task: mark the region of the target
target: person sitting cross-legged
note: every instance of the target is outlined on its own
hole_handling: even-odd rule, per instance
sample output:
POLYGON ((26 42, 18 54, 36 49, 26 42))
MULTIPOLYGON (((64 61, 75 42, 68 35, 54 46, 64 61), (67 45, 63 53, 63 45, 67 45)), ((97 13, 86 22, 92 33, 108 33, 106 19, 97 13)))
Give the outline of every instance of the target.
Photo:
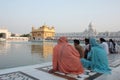
POLYGON ((108 55, 109 53, 109 49, 108 44, 104 38, 100 38, 99 41, 100 39, 100 44, 105 50, 108 55))
POLYGON ((77 39, 72 40, 74 41, 74 46, 79 53, 80 54, 80 58, 83 58, 84 56, 84 48, 80 45, 80 41, 77 39))
POLYGON ((80 55, 78 51, 71 45, 69 44, 66 37, 63 36, 59 38, 58 41, 57 45, 54 47, 53 52, 53 62, 52 60, 53 65, 53 69, 49 70, 50 73, 53 73, 57 71, 60 72, 67 74, 73 74, 78 75, 84 73, 84 70, 82 65, 80 61, 80 55))
POLYGON ((88 52, 88 54, 87 59, 83 58, 82 57, 81 61, 84 67, 92 70, 93 71, 100 73, 109 73, 107 74, 111 73, 111 69, 109 67, 107 55, 106 51, 102 48, 104 47, 102 47, 98 44, 94 38, 90 38, 90 52, 88 52))

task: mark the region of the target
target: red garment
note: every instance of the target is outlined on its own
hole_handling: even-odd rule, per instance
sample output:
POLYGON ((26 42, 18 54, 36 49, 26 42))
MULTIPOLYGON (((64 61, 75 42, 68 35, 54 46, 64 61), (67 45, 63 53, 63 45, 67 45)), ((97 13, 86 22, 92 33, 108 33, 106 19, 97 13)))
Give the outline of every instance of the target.
POLYGON ((83 66, 82 65, 80 61, 80 56, 77 50, 71 45, 67 42, 67 38, 65 37, 60 37, 59 41, 58 39, 58 44, 54 47, 53 52, 53 70, 58 71, 65 73, 80 74, 84 72, 83 66))

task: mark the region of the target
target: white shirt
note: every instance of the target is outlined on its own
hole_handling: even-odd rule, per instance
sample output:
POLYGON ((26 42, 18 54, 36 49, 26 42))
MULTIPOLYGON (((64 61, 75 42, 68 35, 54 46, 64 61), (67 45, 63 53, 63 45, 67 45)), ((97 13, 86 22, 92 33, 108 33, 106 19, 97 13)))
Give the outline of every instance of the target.
POLYGON ((109 48, 107 42, 102 42, 101 45, 105 50, 108 55, 109 53, 109 48))
POLYGON ((85 49, 89 51, 89 45, 88 43, 85 47, 85 49))

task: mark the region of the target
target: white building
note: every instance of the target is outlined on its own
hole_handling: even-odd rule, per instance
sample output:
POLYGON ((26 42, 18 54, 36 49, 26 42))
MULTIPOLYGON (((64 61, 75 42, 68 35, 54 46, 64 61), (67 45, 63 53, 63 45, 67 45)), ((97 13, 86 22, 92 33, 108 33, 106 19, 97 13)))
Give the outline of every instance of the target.
POLYGON ((1 34, 0 38, 2 38, 6 39, 10 37, 11 36, 11 32, 10 32, 5 28, 0 28, 0 36, 1 34))
POLYGON ((57 39, 61 36, 65 36, 69 39, 79 39, 83 40, 84 38, 95 37, 98 39, 101 38, 105 38, 106 40, 111 39, 115 40, 120 41, 120 31, 116 32, 107 32, 109 31, 103 32, 96 32, 96 30, 91 22, 88 26, 88 29, 86 29, 82 32, 77 32, 63 33, 56 33, 55 35, 55 39, 57 39))
POLYGON ((67 39, 83 39, 87 37, 87 38, 90 37, 95 37, 97 34, 95 29, 93 29, 93 26, 91 22, 88 26, 88 29, 84 29, 86 30, 82 32, 78 32, 64 33, 56 33, 55 35, 55 39, 57 39, 61 36, 65 36, 69 38, 67 39))
POLYGON ((88 26, 88 29, 84 29, 86 30, 83 32, 84 37, 95 37, 97 34, 96 30, 94 29, 92 24, 91 22, 88 26))

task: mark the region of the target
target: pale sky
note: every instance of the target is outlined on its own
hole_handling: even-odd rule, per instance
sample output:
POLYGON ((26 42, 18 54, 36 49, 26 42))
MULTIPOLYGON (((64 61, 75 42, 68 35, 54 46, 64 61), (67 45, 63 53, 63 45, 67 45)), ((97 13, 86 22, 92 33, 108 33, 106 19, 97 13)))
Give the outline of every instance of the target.
POLYGON ((92 22, 94 27, 98 32, 107 31, 120 31, 120 0, 0 0, 0 27, 1 27, 5 26, 10 32, 14 33, 18 33, 22 34, 26 33, 30 33, 32 25, 33 25, 37 28, 45 24, 49 26, 54 26, 57 33, 58 32, 83 32, 88 26, 90 22, 92 22))

